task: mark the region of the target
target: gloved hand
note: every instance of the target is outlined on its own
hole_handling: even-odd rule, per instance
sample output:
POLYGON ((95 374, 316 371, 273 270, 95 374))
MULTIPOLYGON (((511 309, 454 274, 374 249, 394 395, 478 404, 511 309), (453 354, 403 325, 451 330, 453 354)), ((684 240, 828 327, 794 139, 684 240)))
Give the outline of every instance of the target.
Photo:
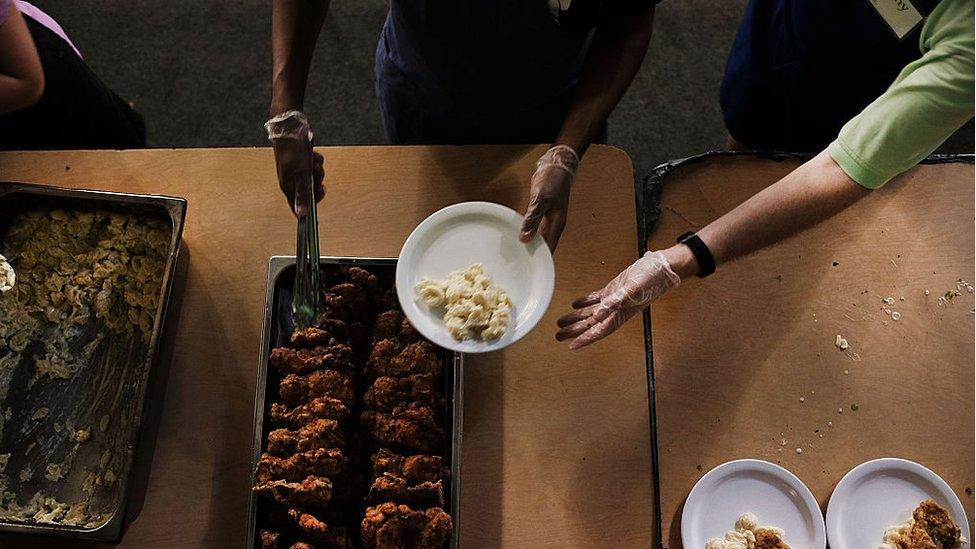
POLYGON ((662 252, 649 252, 622 272, 602 289, 576 300, 572 305, 575 310, 559 319, 556 337, 560 342, 571 338, 570 348, 575 350, 602 339, 616 330, 628 320, 668 290, 679 285, 681 280, 675 272, 662 252))
POLYGON ((326 195, 323 184, 324 174, 324 157, 312 149, 312 133, 306 116, 301 111, 292 110, 275 116, 266 122, 265 127, 274 148, 279 186, 287 198, 292 211, 297 216, 303 216, 312 203, 307 184, 309 177, 314 177, 315 201, 319 201, 326 195))
POLYGON ((580 160, 575 151, 566 145, 556 145, 544 153, 537 162, 537 167, 531 179, 530 197, 519 236, 521 242, 529 242, 535 235, 538 230, 553 252, 565 227, 571 186, 580 160))

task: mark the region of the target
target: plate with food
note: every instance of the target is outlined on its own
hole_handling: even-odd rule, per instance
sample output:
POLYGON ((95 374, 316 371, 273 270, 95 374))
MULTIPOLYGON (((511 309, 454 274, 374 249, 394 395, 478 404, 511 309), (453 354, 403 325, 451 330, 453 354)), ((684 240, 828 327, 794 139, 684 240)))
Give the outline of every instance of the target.
POLYGON ((775 549, 825 549, 826 535, 821 511, 810 490, 794 475, 782 467, 762 460, 743 459, 724 463, 705 474, 694 486, 685 502, 681 518, 681 533, 683 545, 686 549, 734 549, 760 547, 775 549))
POLYGON ((930 469, 912 461, 896 458, 884 458, 866 462, 850 470, 837 485, 829 502, 826 522, 830 546, 834 549, 873 549, 958 548, 969 547, 970 533, 967 517, 959 499, 945 481, 930 469))
POLYGON ((439 346, 459 352, 478 353, 501 349, 519 340, 532 330, 548 308, 554 288, 554 268, 552 256, 542 237, 537 235, 529 244, 517 240, 523 217, 512 209, 490 202, 464 202, 439 210, 418 225, 403 245, 396 271, 396 290, 405 315, 421 334, 439 346))

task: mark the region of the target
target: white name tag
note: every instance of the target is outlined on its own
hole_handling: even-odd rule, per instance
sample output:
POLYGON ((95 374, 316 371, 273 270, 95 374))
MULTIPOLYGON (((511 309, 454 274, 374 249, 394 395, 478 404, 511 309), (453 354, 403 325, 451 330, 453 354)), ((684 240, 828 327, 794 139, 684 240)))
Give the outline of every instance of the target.
POLYGON ((900 41, 907 35, 924 19, 921 14, 909 0, 870 0, 870 2, 889 27, 895 34, 900 41))

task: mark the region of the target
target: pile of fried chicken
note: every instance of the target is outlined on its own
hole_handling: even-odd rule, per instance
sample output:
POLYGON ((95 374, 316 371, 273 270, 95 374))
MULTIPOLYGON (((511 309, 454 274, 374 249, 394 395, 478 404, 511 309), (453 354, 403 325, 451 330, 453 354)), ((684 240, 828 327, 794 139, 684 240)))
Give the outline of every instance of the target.
POLYGON ((416 332, 401 312, 394 290, 381 288, 376 276, 361 267, 335 268, 323 273, 329 288, 324 295, 325 312, 318 326, 293 332, 288 345, 271 350, 270 362, 279 372, 278 399, 271 403, 266 420, 272 427, 255 473, 254 491, 264 502, 257 517, 261 547, 298 549, 342 547, 442 549, 453 531, 453 520, 443 508, 450 471, 444 459, 445 441, 442 426, 445 417, 444 366, 441 351, 416 332), (359 540, 351 533, 359 526, 359 540))

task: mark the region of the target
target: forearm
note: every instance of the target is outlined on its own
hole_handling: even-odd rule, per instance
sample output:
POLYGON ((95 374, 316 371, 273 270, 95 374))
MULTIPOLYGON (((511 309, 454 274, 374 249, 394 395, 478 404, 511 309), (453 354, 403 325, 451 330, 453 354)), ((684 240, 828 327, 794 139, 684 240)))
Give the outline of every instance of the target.
POLYGON ((569 145, 581 158, 588 146, 603 128, 610 114, 631 83, 645 56, 651 36, 654 8, 650 7, 643 13, 636 15, 610 15, 596 29, 584 62, 582 73, 569 111, 556 140, 556 144, 569 145))
POLYGON ((43 92, 44 86, 43 70, 34 43, 21 14, 15 6, 11 6, 7 18, 0 26, 0 63, 0 114, 10 112, 36 103, 43 92))
MULTIPOLYGON (((850 179, 825 150, 780 180, 697 232, 710 249, 718 265, 734 260, 786 239, 831 217, 871 192, 850 179)), ((683 278, 698 273, 698 267, 686 245, 677 245, 665 250, 665 254, 677 274, 683 278)))
POLYGON ((304 103, 304 96, 310 67, 316 42, 330 4, 330 0, 274 0, 272 18, 272 50, 273 58, 272 97, 270 111, 271 116, 293 109, 302 110, 304 103))

